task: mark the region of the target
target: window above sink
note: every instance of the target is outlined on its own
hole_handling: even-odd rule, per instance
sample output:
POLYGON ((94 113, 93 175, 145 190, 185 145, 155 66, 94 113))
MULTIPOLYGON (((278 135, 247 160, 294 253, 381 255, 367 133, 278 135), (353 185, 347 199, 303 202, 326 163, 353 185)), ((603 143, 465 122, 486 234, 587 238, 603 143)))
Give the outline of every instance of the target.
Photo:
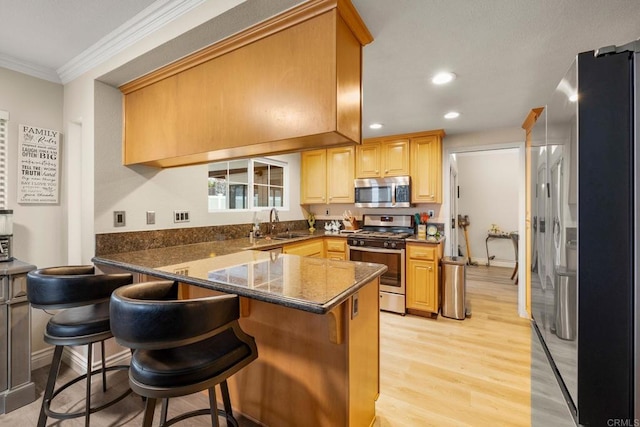
POLYGON ((208 212, 235 211, 242 210, 246 211, 261 210, 274 207, 282 209, 288 209, 289 203, 288 185, 289 167, 286 162, 265 158, 250 158, 208 164, 208 212))

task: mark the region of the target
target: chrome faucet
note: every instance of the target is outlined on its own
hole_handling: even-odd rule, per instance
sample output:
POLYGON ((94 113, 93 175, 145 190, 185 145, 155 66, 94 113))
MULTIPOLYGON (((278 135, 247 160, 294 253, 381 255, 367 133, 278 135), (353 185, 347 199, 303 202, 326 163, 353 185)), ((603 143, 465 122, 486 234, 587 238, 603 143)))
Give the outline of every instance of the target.
POLYGON ((269 220, 270 224, 270 234, 273 234, 275 230, 276 225, 279 221, 278 213, 275 207, 270 210, 269 220))

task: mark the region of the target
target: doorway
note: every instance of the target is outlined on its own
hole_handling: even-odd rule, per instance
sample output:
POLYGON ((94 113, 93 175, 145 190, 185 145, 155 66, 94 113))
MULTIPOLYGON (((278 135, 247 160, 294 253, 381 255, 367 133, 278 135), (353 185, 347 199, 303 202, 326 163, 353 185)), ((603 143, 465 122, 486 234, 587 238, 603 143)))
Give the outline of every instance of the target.
MULTIPOLYGON (((444 176, 446 195, 443 208, 445 212, 449 212, 447 225, 451 236, 445 244, 445 254, 452 256, 470 254, 472 263, 484 267, 503 267, 511 276, 517 260, 518 266, 524 266, 525 194, 525 165, 524 142, 501 144, 479 147, 451 147, 445 153, 444 176), (493 228, 505 233, 517 232, 519 237, 516 241, 517 247, 510 238, 499 239, 488 238, 489 230, 493 228), (458 215, 468 215, 468 248, 463 230, 458 223, 458 215)), ((518 315, 529 318, 526 308, 526 287, 524 269, 519 267, 512 283, 518 286, 518 315)))

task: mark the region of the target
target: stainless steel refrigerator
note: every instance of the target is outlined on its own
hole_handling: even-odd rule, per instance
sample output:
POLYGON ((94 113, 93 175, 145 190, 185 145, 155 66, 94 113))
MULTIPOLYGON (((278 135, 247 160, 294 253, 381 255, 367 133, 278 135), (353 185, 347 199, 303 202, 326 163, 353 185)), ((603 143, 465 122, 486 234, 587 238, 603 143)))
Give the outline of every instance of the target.
POLYGON ((530 160, 532 237, 530 244, 532 264, 531 279, 531 304, 534 327, 567 405, 577 424, 592 426, 640 426, 640 391, 638 359, 640 340, 640 296, 638 292, 638 239, 638 201, 640 197, 638 134, 640 115, 638 108, 639 62, 640 42, 636 41, 620 47, 609 47, 579 54, 571 68, 558 85, 532 131, 532 146, 527 150, 530 160))

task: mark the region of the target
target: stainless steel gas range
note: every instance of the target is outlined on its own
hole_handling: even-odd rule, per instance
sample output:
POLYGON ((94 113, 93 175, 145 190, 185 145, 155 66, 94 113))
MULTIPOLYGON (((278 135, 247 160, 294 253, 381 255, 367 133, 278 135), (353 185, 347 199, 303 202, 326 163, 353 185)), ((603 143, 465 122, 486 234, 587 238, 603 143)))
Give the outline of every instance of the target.
POLYGON ((406 291, 405 268, 405 256, 406 238, 414 234, 414 220, 412 215, 394 215, 364 214, 363 219, 363 226, 361 231, 352 234, 347 240, 349 248, 350 260, 383 264, 388 267, 387 272, 380 277, 380 309, 404 315, 406 310, 405 299, 406 291))

